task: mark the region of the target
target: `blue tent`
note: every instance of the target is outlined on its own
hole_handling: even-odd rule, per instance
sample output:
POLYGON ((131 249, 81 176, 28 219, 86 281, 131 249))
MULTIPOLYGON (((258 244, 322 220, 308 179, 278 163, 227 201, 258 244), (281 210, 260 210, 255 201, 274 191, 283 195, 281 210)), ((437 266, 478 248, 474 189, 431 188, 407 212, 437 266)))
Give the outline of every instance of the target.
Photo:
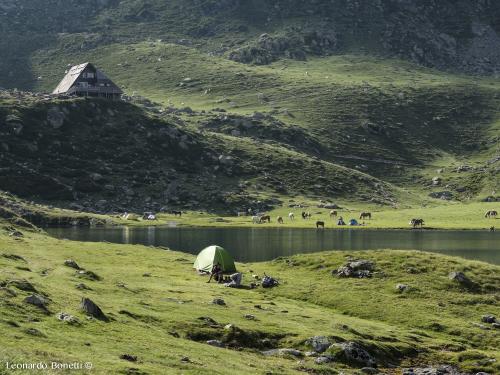
POLYGON ((349 221, 349 225, 351 226, 355 226, 359 225, 356 219, 350 219, 349 221))

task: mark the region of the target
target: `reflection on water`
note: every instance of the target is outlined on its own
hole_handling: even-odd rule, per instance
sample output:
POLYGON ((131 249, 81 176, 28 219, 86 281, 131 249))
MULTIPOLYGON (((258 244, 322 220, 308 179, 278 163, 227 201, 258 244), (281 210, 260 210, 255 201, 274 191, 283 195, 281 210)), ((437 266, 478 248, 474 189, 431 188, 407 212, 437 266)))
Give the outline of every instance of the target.
POLYGON ((195 254, 205 247, 214 244, 227 248, 237 261, 244 262, 262 261, 295 254, 331 250, 360 250, 383 249, 420 250, 439 253, 500 264, 500 232, 474 231, 408 231, 386 230, 327 230, 280 228, 191 228, 157 227, 134 228, 126 227, 106 227, 104 228, 52 228, 47 231, 55 237, 81 241, 106 241, 116 243, 139 244, 168 247, 172 249, 189 252, 195 254))

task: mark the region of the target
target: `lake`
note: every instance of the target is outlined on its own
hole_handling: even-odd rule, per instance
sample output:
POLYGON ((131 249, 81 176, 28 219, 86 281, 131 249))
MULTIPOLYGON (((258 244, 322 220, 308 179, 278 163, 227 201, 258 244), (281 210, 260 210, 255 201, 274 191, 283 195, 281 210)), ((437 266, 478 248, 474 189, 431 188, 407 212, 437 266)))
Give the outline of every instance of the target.
POLYGON ((323 230, 288 228, 211 228, 163 227, 74 227, 72 228, 48 228, 48 233, 54 237, 73 240, 98 242, 105 241, 115 243, 163 246, 176 250, 197 254, 204 247, 215 244, 225 247, 237 261, 244 262, 266 261, 282 256, 328 250, 373 250, 377 249, 420 250, 478 260, 500 265, 500 232, 476 231, 433 231, 373 230, 327 229, 323 230))

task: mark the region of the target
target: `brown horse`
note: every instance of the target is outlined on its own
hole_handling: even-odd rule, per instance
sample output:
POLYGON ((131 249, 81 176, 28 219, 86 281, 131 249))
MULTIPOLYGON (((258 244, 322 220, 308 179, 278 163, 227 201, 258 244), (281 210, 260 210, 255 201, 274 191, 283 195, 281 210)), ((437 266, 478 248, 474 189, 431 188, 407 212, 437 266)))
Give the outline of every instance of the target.
POLYGON ((177 216, 181 217, 182 215, 182 211, 178 211, 172 210, 171 213, 172 214, 175 216, 177 216))
POLYGON ((486 212, 485 217, 486 218, 496 218, 498 216, 498 212, 494 210, 490 210, 486 212))
POLYGON ((316 224, 316 228, 320 228, 320 227, 324 229, 325 225, 326 224, 322 221, 317 221, 316 224))
POLYGON ((259 220, 260 223, 265 223, 267 221, 269 223, 271 223, 271 217, 268 215, 264 215, 260 217, 259 220))
POLYGON ((360 220, 366 219, 367 218, 371 220, 372 216, 373 215, 369 212, 362 212, 360 215, 360 220))
POLYGON ((424 220, 422 219, 415 219, 415 218, 411 220, 410 223, 414 229, 419 226, 422 228, 424 224, 424 220))
POLYGON ((282 217, 280 216, 278 216, 277 219, 278 224, 284 224, 284 221, 282 217))
POLYGON ((332 210, 331 212, 330 210, 330 218, 336 218, 337 216, 337 212, 336 210, 332 210))

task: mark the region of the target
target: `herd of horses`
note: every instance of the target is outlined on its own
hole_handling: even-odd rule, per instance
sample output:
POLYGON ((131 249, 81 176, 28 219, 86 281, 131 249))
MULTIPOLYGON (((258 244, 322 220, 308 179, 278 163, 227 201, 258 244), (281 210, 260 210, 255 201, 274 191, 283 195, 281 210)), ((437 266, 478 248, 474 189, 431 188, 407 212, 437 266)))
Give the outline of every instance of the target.
MULTIPOLYGON (((270 215, 262 215, 260 216, 253 216, 252 219, 253 224, 271 223, 271 219, 270 215)), ((423 228, 426 222, 421 218, 412 218, 408 224, 414 229, 419 228, 423 228)), ((490 210, 486 212, 484 218, 498 218, 498 212, 494 210, 490 210)), ((372 213, 368 212, 360 212, 360 220, 372 219, 372 213)), ((312 213, 303 211, 301 214, 302 219, 306 220, 312 218, 312 213)), ((316 228, 325 228, 325 222, 320 220, 315 222, 316 228)), ((338 214, 337 210, 332 210, 329 214, 329 218, 333 219, 337 218, 338 214)), ((288 215, 289 221, 295 221, 295 215, 292 211, 288 215)), ((282 216, 277 216, 277 224, 284 224, 284 220, 282 216)))
MULTIPOLYGON (((271 223, 271 219, 270 215, 264 214, 266 215, 256 215, 252 216, 252 223, 255 224, 271 223)), ((360 219, 372 219, 372 214, 369 212, 362 212, 360 215, 360 219)), ((302 211, 301 215, 302 219, 307 220, 312 218, 312 213, 308 212, 302 211)), ((325 221, 317 220, 315 224, 317 228, 325 228, 325 221)), ((335 219, 338 217, 338 213, 336 210, 332 210, 329 214, 330 219, 335 219)), ((276 221, 280 225, 285 223, 285 219, 281 216, 277 216, 276 221)), ((288 215, 289 221, 293 222, 295 219, 295 215, 292 211, 288 215)), ((238 216, 246 216, 246 212, 238 212, 238 216)))

